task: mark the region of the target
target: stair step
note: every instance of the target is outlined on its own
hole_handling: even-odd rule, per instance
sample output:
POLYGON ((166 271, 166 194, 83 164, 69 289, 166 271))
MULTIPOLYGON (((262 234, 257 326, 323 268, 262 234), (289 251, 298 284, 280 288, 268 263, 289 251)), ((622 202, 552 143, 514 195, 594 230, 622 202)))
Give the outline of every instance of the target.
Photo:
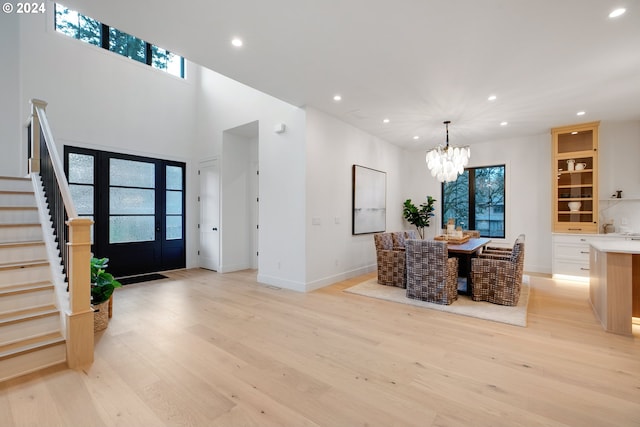
POLYGON ((17 310, 0 313, 0 327, 6 325, 30 320, 54 315, 58 313, 58 309, 53 305, 46 305, 17 310))
POLYGON ((41 281, 39 282, 17 284, 0 288, 0 297, 12 295, 16 294, 27 293, 36 291, 41 290, 53 290, 54 288, 53 283, 46 281, 41 281))
POLYGON ((16 224, 28 222, 39 222, 39 216, 37 206, 0 206, 0 224, 16 224))
POLYGON ((53 304, 55 300, 54 287, 52 283, 48 282, 40 282, 38 283, 15 285, 0 288, 0 312, 12 311, 34 307, 53 304))
POLYGON ((0 346, 0 382, 36 371, 51 366, 66 362, 66 346, 64 338, 57 332, 52 332, 16 341, 10 344, 0 346))
POLYGON ((47 257, 47 253, 45 244, 43 241, 35 242, 18 242, 0 243, 0 258, 6 263, 17 263, 28 262, 34 260, 43 259, 47 257))
POLYGON ((7 207, 19 207, 26 206, 30 207, 37 206, 35 196, 33 192, 23 191, 12 191, 0 190, 0 206, 7 207))
POLYGON ((26 268, 35 266, 39 266, 44 264, 48 264, 48 261, 45 259, 40 259, 38 260, 33 260, 29 262, 21 263, 11 263, 13 262, 5 263, 0 263, 0 270, 6 270, 26 268))
POLYGON ((4 189, 0 188, 0 196, 5 195, 11 196, 12 195, 25 195, 29 196, 34 197, 35 194, 33 190, 29 189, 30 190, 22 189, 4 189))
POLYGON ((31 308, 0 313, 0 345, 8 344, 27 337, 41 335, 60 331, 60 319, 58 310, 53 304, 31 308))
POLYGON ((31 178, 7 177, 0 177, 0 191, 33 191, 33 186, 31 178))
POLYGON ((38 223, 18 223, 16 224, 0 224, 0 243, 21 242, 37 241, 42 240, 43 236, 41 225, 38 223))
POLYGON ((51 269, 48 261, 43 259, 20 263, 8 263, 0 264, 0 288, 4 288, 16 284, 51 280, 51 269))
POLYGON ((35 350, 41 348, 65 342, 65 340, 59 332, 50 333, 26 338, 2 345, 0 345, 0 361, 9 358, 18 356, 35 350))

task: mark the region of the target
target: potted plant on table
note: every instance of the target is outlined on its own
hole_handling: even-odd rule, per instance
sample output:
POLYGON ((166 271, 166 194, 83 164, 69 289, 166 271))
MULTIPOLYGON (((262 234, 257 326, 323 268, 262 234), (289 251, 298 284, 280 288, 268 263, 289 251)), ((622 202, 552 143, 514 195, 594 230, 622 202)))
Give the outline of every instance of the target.
POLYGON ((434 204, 436 200, 432 196, 427 196, 427 200, 426 203, 422 203, 418 208, 412 203, 411 199, 407 199, 404 203, 403 208, 403 216, 409 223, 415 226, 421 239, 424 239, 424 228, 429 226, 429 219, 435 215, 433 212, 435 209, 434 204))
POLYGON ((109 273, 105 271, 108 266, 108 258, 99 258, 91 257, 91 303, 94 309, 94 333, 103 330, 108 326, 109 312, 108 305, 115 288, 123 286, 109 273))

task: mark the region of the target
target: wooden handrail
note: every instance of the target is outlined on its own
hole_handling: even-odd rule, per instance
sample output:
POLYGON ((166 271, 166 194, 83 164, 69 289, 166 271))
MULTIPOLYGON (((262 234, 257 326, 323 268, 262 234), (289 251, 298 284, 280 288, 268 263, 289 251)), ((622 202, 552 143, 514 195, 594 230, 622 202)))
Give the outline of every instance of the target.
POLYGON ((90 263, 91 255, 91 219, 78 217, 64 171, 46 114, 47 103, 36 99, 32 99, 31 127, 30 125, 31 156, 29 163, 30 173, 35 174, 46 175, 45 184, 45 196, 49 202, 49 208, 67 280, 68 294, 68 308, 66 312, 66 328, 65 332, 67 359, 68 366, 75 369, 93 363, 94 335, 94 317, 91 305, 90 263), (46 181, 50 184, 48 194, 46 181), (41 153, 41 149, 47 152, 41 153))
MULTIPOLYGON (((68 218, 75 218, 77 215, 68 184, 64 171, 63 164, 60 159, 49 123, 45 111, 47 104, 44 100, 32 99, 31 101, 33 108, 33 117, 38 120, 40 130, 43 134, 52 162, 53 170, 59 185, 61 194, 67 214, 68 218)), ((37 128, 37 126, 32 126, 32 128, 37 128)))

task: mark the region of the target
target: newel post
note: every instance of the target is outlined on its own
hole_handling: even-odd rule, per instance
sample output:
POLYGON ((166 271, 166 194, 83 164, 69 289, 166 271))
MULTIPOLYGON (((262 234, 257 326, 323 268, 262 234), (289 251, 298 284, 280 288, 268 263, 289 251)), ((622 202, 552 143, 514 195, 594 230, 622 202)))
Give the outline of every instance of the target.
POLYGON ((68 245, 69 265, 68 277, 69 283, 69 310, 66 314, 67 318, 67 332, 66 336, 67 348, 67 363, 70 368, 75 368, 91 364, 94 358, 94 316, 90 301, 91 295, 90 272, 91 246, 91 230, 92 220, 85 218, 71 218, 67 223, 69 230, 69 241, 68 245))
POLYGON ((40 136, 41 132, 40 121, 37 109, 46 110, 47 102, 36 99, 31 99, 31 151, 31 157, 29 160, 29 173, 36 173, 40 172, 40 136))

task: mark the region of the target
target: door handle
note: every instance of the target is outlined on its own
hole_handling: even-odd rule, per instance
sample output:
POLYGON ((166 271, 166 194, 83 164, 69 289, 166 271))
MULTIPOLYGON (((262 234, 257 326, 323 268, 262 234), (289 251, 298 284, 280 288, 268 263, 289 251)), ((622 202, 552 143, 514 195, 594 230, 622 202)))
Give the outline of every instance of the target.
POLYGON ((218 228, 217 227, 213 227, 212 230, 214 231, 218 231, 218 228))

